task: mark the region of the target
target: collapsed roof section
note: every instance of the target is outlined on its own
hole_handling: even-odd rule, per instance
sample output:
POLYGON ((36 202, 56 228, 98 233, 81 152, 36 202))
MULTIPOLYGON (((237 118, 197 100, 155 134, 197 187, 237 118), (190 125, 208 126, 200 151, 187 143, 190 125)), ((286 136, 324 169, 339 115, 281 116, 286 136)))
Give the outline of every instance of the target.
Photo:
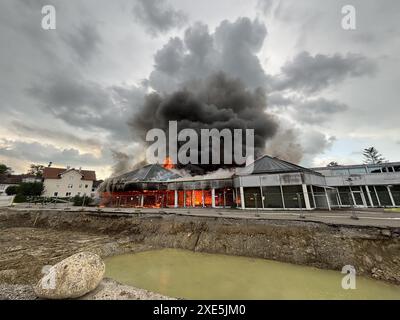
POLYGON ((130 172, 124 174, 114 179, 126 182, 160 182, 167 181, 173 179, 180 178, 181 176, 157 164, 150 164, 143 167, 130 172))

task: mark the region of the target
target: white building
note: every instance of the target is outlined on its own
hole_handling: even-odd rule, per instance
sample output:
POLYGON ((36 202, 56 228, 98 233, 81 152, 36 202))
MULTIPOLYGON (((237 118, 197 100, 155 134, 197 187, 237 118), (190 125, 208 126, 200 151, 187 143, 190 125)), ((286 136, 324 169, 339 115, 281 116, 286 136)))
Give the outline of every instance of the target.
POLYGON ((95 171, 91 171, 71 168, 59 168, 47 167, 44 169, 43 176, 44 190, 43 195, 49 197, 57 197, 61 198, 68 197, 73 197, 77 195, 82 196, 84 195, 91 196, 92 192, 93 184, 96 180, 95 171))
POLYGON ((325 180, 327 185, 336 189, 338 202, 341 207, 351 206, 364 207, 400 207, 400 162, 388 162, 379 164, 366 164, 354 165, 313 168, 316 171, 325 176, 325 180))

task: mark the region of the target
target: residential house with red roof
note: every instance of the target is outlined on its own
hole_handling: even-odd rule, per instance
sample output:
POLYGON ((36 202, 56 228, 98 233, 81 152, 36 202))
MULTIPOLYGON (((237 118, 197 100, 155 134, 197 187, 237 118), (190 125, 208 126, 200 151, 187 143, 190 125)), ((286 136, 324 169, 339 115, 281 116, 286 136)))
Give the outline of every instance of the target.
POLYGON ((96 180, 96 176, 95 171, 77 169, 68 167, 64 168, 46 167, 43 172, 44 191, 43 195, 49 197, 58 197, 62 198, 67 197, 73 197, 77 195, 82 196, 84 195, 91 196, 93 184, 96 180))

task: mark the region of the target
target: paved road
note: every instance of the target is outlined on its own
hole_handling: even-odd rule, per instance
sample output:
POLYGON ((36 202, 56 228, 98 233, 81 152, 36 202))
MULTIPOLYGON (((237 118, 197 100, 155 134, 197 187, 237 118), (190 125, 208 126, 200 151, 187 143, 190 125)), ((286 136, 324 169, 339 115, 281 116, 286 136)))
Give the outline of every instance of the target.
MULTIPOLYGON (((400 228, 400 212, 386 212, 382 210, 332 211, 267 211, 227 209, 218 209, 184 208, 180 209, 170 208, 157 209, 111 208, 84 208, 84 211, 89 212, 120 214, 173 214, 189 216, 211 217, 260 220, 284 220, 313 221, 341 225, 352 225, 400 228), (356 215, 357 219, 351 217, 356 215)), ((43 206, 39 205, 30 207, 18 206, 13 209, 17 210, 55 210, 54 205, 43 206)), ((65 207, 58 208, 58 210, 78 211, 82 211, 81 207, 65 207)))

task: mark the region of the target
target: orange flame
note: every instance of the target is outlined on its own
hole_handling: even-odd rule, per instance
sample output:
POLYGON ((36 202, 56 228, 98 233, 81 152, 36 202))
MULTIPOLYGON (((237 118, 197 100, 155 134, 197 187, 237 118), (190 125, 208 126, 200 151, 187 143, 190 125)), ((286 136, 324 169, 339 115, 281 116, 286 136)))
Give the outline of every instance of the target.
POLYGON ((167 157, 166 157, 164 161, 163 167, 166 169, 173 169, 175 167, 173 162, 172 159, 173 158, 167 157))

